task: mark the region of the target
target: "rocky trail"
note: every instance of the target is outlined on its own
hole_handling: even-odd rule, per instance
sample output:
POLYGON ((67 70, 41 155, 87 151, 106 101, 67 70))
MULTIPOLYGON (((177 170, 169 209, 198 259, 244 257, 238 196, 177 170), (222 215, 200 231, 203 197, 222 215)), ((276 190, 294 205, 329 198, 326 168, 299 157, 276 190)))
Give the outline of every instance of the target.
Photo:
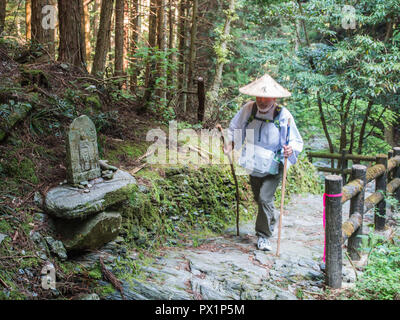
MULTIPOLYGON (((174 248, 167 248, 149 265, 140 267, 145 276, 142 280, 135 279, 122 280, 124 299, 141 300, 169 300, 202 299, 207 300, 228 299, 277 300, 318 299, 324 292, 324 264, 322 263, 324 232, 322 225, 322 195, 302 195, 295 195, 285 209, 283 223, 280 258, 276 256, 277 225, 272 240, 273 251, 269 252, 258 251, 256 247, 257 238, 254 231, 254 221, 240 224, 240 237, 236 237, 236 228, 232 227, 222 236, 201 240, 196 247, 174 248)), ((343 286, 354 283, 356 277, 354 269, 344 255, 343 260, 343 286)), ((106 298, 116 300, 122 299, 120 292, 116 291, 106 298)), ((347 220, 348 211, 345 205, 343 211, 343 221, 347 220)), ((366 215, 367 225, 372 216, 366 215)), ((110 255, 105 254, 110 262, 110 255)))

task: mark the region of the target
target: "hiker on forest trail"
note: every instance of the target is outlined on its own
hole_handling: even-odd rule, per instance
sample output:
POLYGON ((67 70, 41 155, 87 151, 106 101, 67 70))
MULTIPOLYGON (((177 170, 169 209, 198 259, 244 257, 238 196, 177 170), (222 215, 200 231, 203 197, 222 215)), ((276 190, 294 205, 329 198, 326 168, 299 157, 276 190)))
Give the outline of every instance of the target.
POLYGON ((284 107, 278 104, 276 98, 290 97, 291 93, 280 85, 269 75, 264 76, 239 89, 240 93, 256 97, 256 101, 248 101, 233 118, 228 129, 228 142, 223 149, 226 154, 231 152, 233 148, 237 151, 243 146, 239 164, 246 169, 250 176, 250 182, 254 197, 258 205, 258 212, 255 229, 258 238, 257 246, 259 250, 272 251, 270 241, 275 225, 279 218, 279 212, 276 212, 274 205, 274 196, 277 188, 282 178, 284 157, 288 157, 288 167, 296 162, 299 154, 303 148, 303 141, 290 112, 284 107), (290 124, 289 145, 285 146, 289 118, 291 119, 290 124))

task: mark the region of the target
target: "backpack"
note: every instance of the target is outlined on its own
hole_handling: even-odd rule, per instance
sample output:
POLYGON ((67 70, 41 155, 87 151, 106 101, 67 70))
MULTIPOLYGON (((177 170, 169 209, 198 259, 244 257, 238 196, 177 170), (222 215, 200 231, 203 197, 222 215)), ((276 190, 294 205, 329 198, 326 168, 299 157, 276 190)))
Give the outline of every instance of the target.
MULTIPOLYGON (((269 123, 273 122, 276 127, 281 131, 281 128, 279 118, 280 114, 282 110, 282 107, 278 105, 275 110, 274 113, 273 120, 265 119, 264 119, 257 117, 256 116, 258 110, 256 102, 254 102, 252 107, 252 111, 251 114, 246 123, 245 128, 246 129, 249 124, 254 120, 263 121, 261 122, 269 123)), ((261 134, 262 125, 260 127, 260 132, 261 134)), ((259 140, 261 135, 259 133, 259 140)))

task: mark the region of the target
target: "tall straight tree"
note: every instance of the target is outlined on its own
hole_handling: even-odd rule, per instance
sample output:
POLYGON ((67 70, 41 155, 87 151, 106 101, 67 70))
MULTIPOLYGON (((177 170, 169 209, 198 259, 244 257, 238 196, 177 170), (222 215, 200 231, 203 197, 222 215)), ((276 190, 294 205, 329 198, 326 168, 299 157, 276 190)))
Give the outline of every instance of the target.
POLYGON ((92 19, 91 28, 93 29, 93 33, 95 37, 97 36, 99 23, 99 16, 98 11, 101 7, 101 0, 94 0, 94 3, 92 9, 91 16, 92 14, 92 19))
MULTIPOLYGON (((175 29, 176 11, 175 0, 168 0, 169 1, 168 20, 169 29, 168 44, 168 48, 170 52, 175 48, 175 43, 176 39, 175 34, 175 29)), ((167 87, 172 87, 174 83, 174 77, 173 72, 174 71, 170 70, 167 74, 167 87)), ((176 55, 175 53, 171 53, 171 55, 170 59, 171 63, 170 65, 174 65, 176 62, 176 55)), ((167 96, 168 101, 171 97, 170 91, 168 89, 167 96)))
POLYGON ((33 44, 37 44, 41 45, 45 53, 41 58, 41 62, 50 59, 48 58, 54 59, 55 55, 55 29, 49 23, 47 26, 43 24, 44 14, 42 11, 45 6, 55 6, 55 0, 31 0, 31 14, 32 12, 31 21, 31 39, 33 44))
POLYGON ((180 110, 184 115, 186 112, 186 107, 187 95, 185 92, 187 91, 186 70, 185 65, 186 67, 186 61, 185 57, 186 49, 186 25, 187 27, 186 20, 186 10, 187 4, 186 0, 180 0, 179 7, 178 35, 178 47, 179 57, 178 80, 178 89, 180 93, 180 110))
POLYGON ((94 75, 104 72, 110 40, 111 32, 111 25, 113 9, 113 0, 102 0, 101 6, 100 23, 98 32, 97 37, 94 60, 91 73, 94 75))
POLYGON ((86 60, 88 63, 91 57, 91 44, 90 39, 91 41, 90 26, 90 21, 89 4, 90 0, 84 0, 83 7, 82 24, 84 32, 85 38, 85 54, 86 60))
MULTIPOLYGON (((138 47, 139 35, 141 31, 140 3, 140 0, 132 0, 131 4, 130 13, 131 36, 130 37, 130 54, 132 65, 134 61, 134 56, 138 47)), ((137 80, 137 72, 136 68, 132 67, 131 75, 130 80, 130 88, 132 92, 136 92, 137 80)))
MULTIPOLYGON (((157 0, 157 10, 158 8, 157 16, 158 20, 157 25, 157 37, 158 47, 161 52, 165 52, 166 48, 166 39, 165 35, 166 23, 166 17, 165 10, 166 0, 157 0)), ((166 83, 166 64, 160 61, 157 68, 158 73, 158 77, 160 77, 161 81, 161 88, 158 92, 158 96, 160 97, 160 101, 166 101, 166 93, 165 89, 166 83)))
POLYGON ((7 1, 5 0, 0 0, 0 36, 4 29, 5 25, 6 11, 6 7, 7 1))
POLYGON ((211 87, 210 96, 214 103, 218 98, 219 90, 221 85, 222 79, 223 68, 227 58, 227 49, 228 41, 230 33, 230 29, 231 23, 233 19, 235 11, 235 0, 229 0, 229 7, 226 11, 226 16, 224 25, 221 36, 217 44, 218 48, 216 51, 218 56, 217 57, 216 70, 212 85, 211 87))
MULTIPOLYGON (((193 88, 194 80, 193 78, 193 74, 195 66, 196 50, 197 29, 198 11, 198 0, 193 0, 192 15, 192 20, 190 32, 190 43, 188 61, 188 68, 187 77, 189 92, 193 88)), ((193 106, 194 104, 191 98, 190 101, 189 105, 193 106)))
POLYGON ((155 84, 154 69, 155 71, 154 51, 156 44, 157 36, 157 0, 150 0, 149 21, 149 29, 148 44, 149 48, 147 60, 145 79, 145 92, 143 97, 142 106, 139 110, 139 113, 143 113, 147 111, 150 105, 152 93, 154 89, 155 84))
POLYGON ((194 65, 196 54, 196 42, 197 30, 198 0, 193 0, 192 17, 191 33, 190 40, 189 62, 188 65, 188 76, 189 86, 190 88, 193 82, 193 73, 194 65))
POLYGON ((81 25, 81 16, 83 13, 83 5, 82 0, 77 0, 73 1, 67 0, 58 0, 59 18, 59 31, 60 35, 59 56, 59 61, 70 63, 85 70, 86 70, 85 52, 85 46, 84 35, 82 31, 83 29, 81 25))
POLYGON ((116 0, 115 5, 115 75, 119 76, 123 75, 124 69, 124 0, 116 0))
POLYGON ((26 0, 25 3, 25 13, 26 31, 26 39, 27 41, 31 40, 31 17, 32 15, 31 0, 26 0))

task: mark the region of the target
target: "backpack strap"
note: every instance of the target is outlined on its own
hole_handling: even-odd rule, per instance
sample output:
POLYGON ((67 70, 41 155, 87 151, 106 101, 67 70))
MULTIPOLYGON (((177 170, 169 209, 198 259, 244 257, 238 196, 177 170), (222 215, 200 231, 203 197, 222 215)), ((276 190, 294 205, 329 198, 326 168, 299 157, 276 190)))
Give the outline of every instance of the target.
MULTIPOLYGON (((281 133, 281 129, 280 122, 279 120, 280 114, 283 108, 282 107, 278 105, 275 109, 274 114, 274 118, 273 120, 265 119, 260 118, 256 116, 258 110, 256 102, 254 102, 252 108, 252 112, 248 120, 247 121, 245 128, 247 128, 248 124, 254 120, 258 120, 267 123, 273 123, 279 131, 279 133, 281 133)), ((262 123, 259 129, 259 142, 261 138, 261 131, 263 126, 262 123)))
POLYGON ((266 123, 270 123, 273 122, 276 127, 280 130, 280 124, 279 117, 281 112, 283 108, 279 105, 275 108, 274 115, 274 120, 264 119, 257 117, 256 116, 258 110, 256 102, 254 102, 252 107, 252 111, 251 114, 246 123, 245 128, 254 120, 257 120, 262 121, 266 123))
POLYGON ((246 129, 248 125, 255 119, 256 119, 256 115, 258 110, 256 102, 254 102, 252 107, 252 111, 251 114, 246 123, 245 127, 246 129))

